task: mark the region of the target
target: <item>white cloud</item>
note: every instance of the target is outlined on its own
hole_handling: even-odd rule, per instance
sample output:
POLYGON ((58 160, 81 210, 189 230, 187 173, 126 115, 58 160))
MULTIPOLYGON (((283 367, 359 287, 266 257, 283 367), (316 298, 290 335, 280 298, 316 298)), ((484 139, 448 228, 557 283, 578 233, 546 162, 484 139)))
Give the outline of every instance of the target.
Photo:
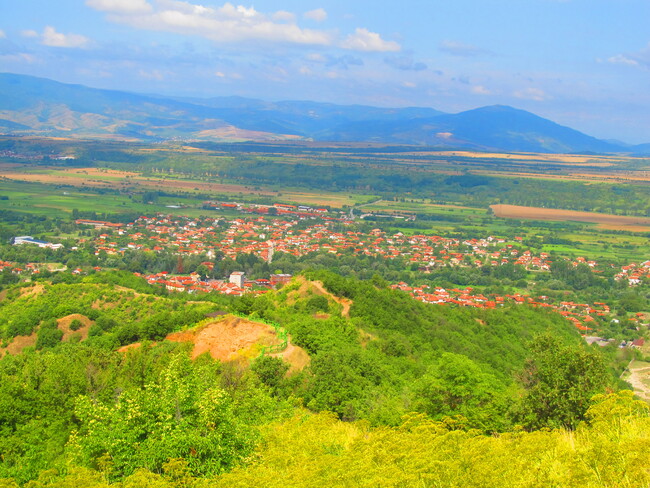
POLYGON ((116 13, 144 13, 152 11, 153 7, 145 0, 87 0, 85 4, 97 10, 116 13))
POLYGON ((513 95, 517 98, 528 100, 539 101, 544 101, 549 100, 553 98, 546 94, 543 90, 536 88, 528 88, 514 92, 513 95))
POLYGON ((472 45, 450 40, 444 40, 439 47, 440 50, 454 56, 467 57, 473 57, 482 55, 489 54, 489 51, 479 47, 472 45))
POLYGON ((20 32, 22 36, 28 38, 34 38, 39 37, 39 33, 34 30, 24 30, 20 32))
MULTIPOLYGON (((622 54, 618 54, 607 59, 606 62, 613 64, 617 64, 642 68, 650 68, 650 42, 647 46, 636 52, 622 54)), ((603 59, 598 59, 597 62, 603 62, 603 59)))
POLYGON ((322 8, 317 8, 319 9, 312 10, 305 13, 304 16, 307 20, 308 19, 318 22, 322 22, 326 20, 328 16, 327 12, 322 8))
POLYGON ((386 41, 382 39, 379 34, 369 31, 364 28, 357 28, 354 34, 349 35, 340 45, 342 48, 361 51, 392 52, 399 51, 401 48, 399 44, 393 41, 386 41))
POLYGON ((403 83, 402 81, 402 86, 406 88, 415 88, 418 86, 414 83, 409 81, 404 81, 403 83))
POLYGON ((150 71, 142 70, 142 69, 138 71, 138 76, 141 78, 149 80, 161 81, 165 78, 164 74, 160 71, 155 69, 150 71))
POLYGON ((122 8, 123 0, 88 0, 88 5, 107 12, 109 20, 142 29, 174 32, 179 34, 198 36, 218 42, 237 42, 250 40, 318 45, 332 45, 333 37, 330 32, 301 28, 295 22, 295 16, 289 12, 281 11, 269 16, 257 11, 254 7, 236 6, 227 2, 222 7, 212 8, 177 0, 157 0, 152 10, 128 11, 122 8), (100 3, 102 8, 100 9, 96 2, 100 3))
POLYGON ((309 53, 306 57, 306 59, 310 61, 315 62, 323 63, 327 61, 327 59, 323 54, 319 53, 309 53))
POLYGON ((8 54, 0 54, 0 60, 9 63, 27 63, 31 64, 36 62, 37 58, 31 54, 25 53, 12 53, 8 54))
POLYGON ((619 54, 619 55, 614 56, 607 59, 607 62, 614 64, 621 64, 633 66, 638 66, 639 62, 636 60, 631 58, 624 55, 619 54))
POLYGON ((278 11, 273 14, 272 19, 279 22, 284 22, 295 23, 296 17, 294 13, 286 11, 278 11))
POLYGON ((471 88, 471 92, 478 95, 490 95, 491 91, 483 86, 481 85, 476 85, 471 88))
POLYGON ((83 35, 75 34, 65 34, 57 32, 53 26, 46 26, 43 32, 41 39, 42 44, 53 47, 73 48, 84 47, 89 43, 89 39, 83 35))
MULTIPOLYGON (((283 10, 268 14, 257 11, 254 7, 247 7, 226 3, 221 6, 209 7, 180 0, 156 0, 149 3, 145 0, 86 0, 86 6, 105 12, 110 21, 128 25, 140 29, 171 32, 183 35, 202 37, 216 42, 225 43, 256 41, 304 45, 340 47, 344 49, 364 51, 399 51, 401 46, 397 42, 383 40, 379 34, 360 28, 343 40, 339 39, 336 31, 320 29, 310 29, 299 26, 294 13, 283 10)), ((304 18, 320 22, 327 19, 327 12, 320 8, 305 13, 304 18)))
POLYGON ((0 39, 5 38, 6 38, 6 35, 4 31, 0 29, 0 39))
POLYGON ((216 77, 223 80, 228 79, 233 79, 238 80, 244 78, 238 73, 225 73, 221 71, 216 71, 214 74, 216 77))

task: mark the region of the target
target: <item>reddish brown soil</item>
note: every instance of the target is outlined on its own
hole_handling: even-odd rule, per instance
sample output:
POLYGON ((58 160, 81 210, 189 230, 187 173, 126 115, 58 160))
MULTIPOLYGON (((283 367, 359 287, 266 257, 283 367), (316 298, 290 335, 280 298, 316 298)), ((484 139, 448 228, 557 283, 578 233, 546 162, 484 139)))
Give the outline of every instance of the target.
POLYGON ((29 287, 22 288, 20 291, 21 297, 24 296, 37 295, 41 294, 44 290, 44 286, 41 284, 36 284, 36 285, 29 287))
POLYGON ((192 353, 192 359, 204 353, 208 352, 213 358, 225 361, 233 360, 241 356, 254 356, 259 354, 260 346, 275 344, 279 343, 273 328, 265 324, 250 321, 237 317, 227 316, 223 319, 213 322, 197 329, 170 334, 166 339, 175 342, 191 342, 195 344, 192 353))
POLYGON ((130 350, 139 349, 137 348, 141 347, 141 342, 136 342, 138 343, 135 343, 123 346, 117 349, 117 351, 121 353, 125 353, 129 351, 130 350))
MULTIPOLYGON (((259 355, 261 346, 266 346, 280 343, 273 328, 267 325, 232 316, 227 316, 222 319, 193 330, 179 332, 170 334, 166 339, 175 342, 189 342, 195 344, 191 354, 193 359, 205 353, 209 353, 213 358, 223 361, 231 361, 245 359, 251 359, 259 355)), ((301 348, 290 343, 285 350, 272 356, 281 358, 290 364, 289 374, 303 369, 310 361, 308 354, 301 348)), ((131 348, 139 347, 139 343, 120 348, 120 351, 126 351, 131 348)))
MULTIPOLYGON (((299 289, 289 294, 287 303, 292 304, 299 298, 304 298, 313 295, 321 295, 336 302, 342 306, 342 316, 349 317, 349 310, 353 302, 349 299, 335 296, 326 290, 322 282, 318 281, 308 281, 301 277, 295 279, 302 284, 299 289)), ((315 318, 324 318, 326 317, 318 316, 315 318)))

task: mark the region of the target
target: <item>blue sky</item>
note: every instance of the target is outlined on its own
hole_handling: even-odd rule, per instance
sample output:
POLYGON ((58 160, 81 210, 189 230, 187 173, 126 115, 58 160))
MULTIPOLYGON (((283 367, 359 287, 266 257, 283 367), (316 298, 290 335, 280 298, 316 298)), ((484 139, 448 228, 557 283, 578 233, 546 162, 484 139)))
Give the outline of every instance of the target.
POLYGON ((27 74, 96 87, 172 95, 205 97, 235 95, 271 100, 311 100, 345 104, 355 103, 382 106, 428 106, 451 113, 487 105, 503 104, 521 108, 600 138, 612 138, 632 143, 650 142, 650 0, 409 0, 403 1, 259 0, 252 3, 188 0, 0 0, 0 71, 27 74))

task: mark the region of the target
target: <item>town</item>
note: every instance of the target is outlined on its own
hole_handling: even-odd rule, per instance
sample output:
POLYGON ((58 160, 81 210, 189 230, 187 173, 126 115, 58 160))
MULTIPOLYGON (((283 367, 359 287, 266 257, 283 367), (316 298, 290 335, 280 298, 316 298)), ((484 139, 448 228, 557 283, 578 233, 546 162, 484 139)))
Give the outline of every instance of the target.
MULTIPOLYGON (((363 256, 392 261, 401 260, 419 276, 425 277, 437 269, 515 266, 529 273, 549 273, 554 260, 566 260, 545 252, 536 253, 523 247, 520 236, 510 240, 500 237, 462 239, 428 235, 406 235, 402 232, 390 233, 378 228, 362 231, 352 221, 315 216, 310 208, 301 209, 279 206, 275 215, 228 219, 221 216, 193 218, 168 215, 142 216, 127 224, 81 219, 75 220, 79 229, 94 229, 92 237, 80 237, 72 250, 89 249, 106 263, 113 256, 121 256, 133 252, 159 253, 166 252, 179 257, 176 269, 150 273, 133 272, 151 284, 163 287, 170 292, 215 293, 240 296, 247 293, 265 293, 290 281, 292 275, 278 270, 263 276, 247 277, 243 271, 235 270, 224 276, 214 276, 215 263, 222 259, 236 261, 239 256, 254 256, 272 267, 274 259, 283 254, 299 258, 311 258, 320 254, 336 257, 348 255, 363 256), (188 273, 183 272, 182 259, 189 256, 203 257, 198 269, 188 273)), ((587 304, 522 293, 484 294, 473 287, 437 287, 400 281, 393 283, 392 287, 408 293, 416 300, 431 304, 480 308, 496 308, 508 302, 552 309, 563 315, 584 335, 592 334, 594 322, 614 319, 607 304, 600 302, 587 304)), ((631 287, 650 281, 650 260, 640 263, 630 263, 617 270, 609 270, 615 280, 631 287)), ((22 235, 13 239, 14 245, 35 245, 59 250, 62 246, 22 235)), ((583 266, 596 275, 604 272, 596 261, 578 257, 568 262, 571 267, 583 266)), ((16 273, 40 273, 39 263, 30 263, 23 269, 4 261, 0 267, 16 273)), ((633 323, 647 325, 645 314, 639 313, 627 319, 633 323)), ((77 267, 71 272, 79 274, 89 271, 77 267)))

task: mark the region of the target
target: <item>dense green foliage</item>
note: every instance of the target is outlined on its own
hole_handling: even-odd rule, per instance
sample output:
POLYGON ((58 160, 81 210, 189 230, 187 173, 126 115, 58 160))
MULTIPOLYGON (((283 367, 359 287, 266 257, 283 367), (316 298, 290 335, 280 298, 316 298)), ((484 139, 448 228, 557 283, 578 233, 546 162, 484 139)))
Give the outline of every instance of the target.
POLYGON ((477 433, 507 432, 521 425, 528 429, 560 426, 574 428, 584 419, 592 397, 613 382, 600 353, 586 350, 572 327, 560 315, 517 305, 494 310, 428 306, 401 292, 388 289, 379 277, 367 283, 322 271, 312 271, 276 292, 253 298, 250 294, 220 306, 280 323, 290 334, 292 344, 304 348, 312 360, 304 370, 287 375, 289 365, 275 357, 264 356, 246 364, 216 362, 205 355, 191 362, 186 347, 163 341, 158 347, 146 342, 127 353, 113 352, 117 346, 148 339, 161 339, 169 332, 194 325, 216 306, 211 301, 189 301, 182 295, 165 297, 145 292, 149 285, 134 281, 140 292, 124 287, 126 278, 118 273, 95 273, 75 283, 41 284, 43 289, 15 286, 1 302, 5 346, 19 333, 37 332, 34 346, 0 359, 0 405, 1 450, 0 475, 26 482, 52 466, 64 472, 72 465, 101 470, 112 480, 127 479, 140 469, 163 474, 170 459, 182 459, 182 471, 193 477, 214 476, 248 461, 260 438, 259 426, 291 412, 297 403, 314 412, 329 411, 344 421, 366 420, 371 426, 401 426, 405 415, 415 411, 464 431, 473 429, 477 433), (74 335, 89 331, 87 339, 63 342, 59 319, 78 313, 86 317, 74 335), (327 290, 306 278, 321 280, 327 290), (349 305, 349 317, 341 312, 349 305))
POLYGON ((191 363, 186 349, 170 342, 154 347, 144 346, 125 355, 82 345, 65 345, 43 352, 29 351, 17 356, 5 356, 0 362, 0 449, 3 454, 0 470, 0 477, 12 477, 20 481, 35 478, 41 470, 52 468, 64 469, 67 464, 97 468, 110 463, 111 477, 123 477, 142 467, 161 473, 163 464, 170 458, 185 458, 192 475, 217 474, 241 462, 251 451, 259 435, 256 426, 275 418, 288 408, 285 404, 272 398, 255 376, 243 370, 237 372, 206 357, 191 363))
MULTIPOLYGON (((554 430, 527 432, 518 431, 497 436, 483 436, 474 431, 461 430, 453 421, 435 422, 418 415, 405 416, 398 428, 370 428, 364 423, 342 423, 330 414, 308 415, 301 411, 287 421, 272 423, 262 430, 264 441, 256 451, 254 461, 215 478, 193 478, 186 460, 172 459, 164 464, 161 474, 140 470, 119 481, 109 482, 110 465, 96 470, 75 467, 61 473, 54 470, 44 471, 31 488, 65 488, 81 486, 93 488, 176 488, 241 487, 262 486, 271 488, 376 486, 395 487, 470 487, 483 488, 547 486, 628 488, 647 486, 650 482, 646 461, 650 452, 650 414, 647 404, 633 400, 631 393, 623 393, 599 396, 588 412, 587 419, 576 431, 554 430)), ((0 481, 2 488, 17 488, 16 483, 0 481)))
MULTIPOLYGON (((211 302, 195 302, 187 305, 187 297, 179 296, 165 297, 142 293, 156 290, 131 274, 102 273, 81 279, 76 283, 45 284, 41 292, 32 293, 30 288, 14 288, 8 295, 9 300, 0 301, 0 332, 4 340, 8 342, 15 336, 27 336, 38 330, 37 348, 54 346, 62 337, 61 331, 57 329, 56 320, 74 314, 80 314, 94 321, 88 332, 90 336, 89 343, 111 348, 143 340, 158 340, 164 338, 168 333, 201 321, 216 306, 211 302), (132 288, 123 288, 130 283, 132 288)), ((71 325, 71 331, 77 325, 71 325)))

